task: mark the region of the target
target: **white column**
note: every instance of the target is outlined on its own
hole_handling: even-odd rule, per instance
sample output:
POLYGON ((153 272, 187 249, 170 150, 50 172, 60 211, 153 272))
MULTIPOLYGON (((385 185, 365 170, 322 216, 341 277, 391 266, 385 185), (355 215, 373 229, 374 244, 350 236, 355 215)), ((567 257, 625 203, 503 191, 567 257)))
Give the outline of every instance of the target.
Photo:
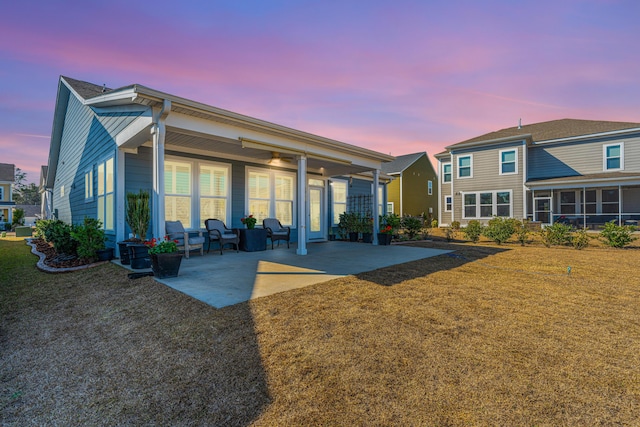
MULTIPOLYGON (((116 169, 117 173, 116 184, 116 242, 119 242, 128 238, 125 234, 125 207, 126 203, 125 180, 125 153, 122 149, 118 149, 117 152, 116 169)), ((117 244, 115 249, 118 249, 117 244)))
POLYGON ((164 99, 162 107, 157 116, 151 129, 153 140, 153 189, 152 200, 153 204, 152 215, 152 226, 153 237, 162 238, 166 233, 165 227, 164 180, 165 143, 166 133, 165 120, 171 110, 171 102, 164 99))
POLYGON ((378 240, 377 235, 379 228, 379 219, 378 206, 380 202, 379 199, 379 171, 377 168, 373 173, 373 206, 372 210, 373 214, 373 239, 372 241, 373 245, 378 245, 378 240))
POLYGON ((304 154, 298 157, 298 213, 298 243, 296 253, 299 255, 306 255, 307 251, 306 247, 307 229, 306 225, 307 221, 307 214, 306 210, 307 202, 307 158, 304 154))
POLYGON ((620 184, 618 187, 618 191, 619 195, 618 202, 619 207, 618 210, 618 225, 622 225, 622 187, 620 184))

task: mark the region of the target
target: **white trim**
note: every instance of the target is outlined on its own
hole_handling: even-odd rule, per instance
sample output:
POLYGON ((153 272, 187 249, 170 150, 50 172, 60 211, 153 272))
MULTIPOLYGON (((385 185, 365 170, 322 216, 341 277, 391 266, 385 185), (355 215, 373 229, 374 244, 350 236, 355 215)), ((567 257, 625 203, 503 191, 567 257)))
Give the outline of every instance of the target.
MULTIPOLYGON (((468 179, 473 178, 473 154, 465 154, 463 155, 457 155, 455 165, 456 163, 456 178, 459 179, 468 179), (470 163, 468 167, 470 171, 468 176, 460 176, 460 160, 468 157, 470 159, 469 162, 470 163)), ((466 165, 465 168, 467 168, 466 165)))
POLYGON ((344 203, 340 202, 340 204, 344 204, 344 212, 346 212, 347 207, 347 203, 349 192, 349 187, 348 180, 342 179, 338 179, 330 178, 331 196, 331 218, 330 218, 332 226, 337 226, 339 222, 334 222, 335 216, 335 211, 336 213, 335 206, 336 203, 335 198, 334 187, 335 183, 344 184, 345 188, 345 199, 344 203))
POLYGON ((461 192, 462 219, 482 219, 486 220, 490 219, 494 216, 497 216, 497 209, 498 205, 497 200, 497 193, 509 193, 509 215, 502 217, 513 218, 513 189, 503 189, 501 190, 472 191, 466 192, 461 192), (480 200, 480 194, 485 194, 490 192, 492 195, 492 216, 480 216, 481 207, 480 200), (465 195, 469 194, 476 194, 476 201, 475 206, 476 212, 476 216, 466 216, 465 195))
POLYGON ((447 162, 441 162, 441 177, 442 175, 441 183, 443 184, 447 184, 452 182, 453 180, 453 169, 452 164, 454 164, 451 161, 447 162), (451 177, 452 178, 448 181, 445 180, 445 166, 447 165, 451 166, 451 169, 449 173, 451 177))
POLYGON ((225 225, 231 224, 232 220, 232 164, 214 161, 202 160, 197 160, 195 166, 193 173, 194 177, 194 182, 193 191, 196 196, 197 208, 197 220, 198 228, 201 228, 201 224, 208 218, 201 218, 201 198, 217 199, 221 199, 224 197, 216 196, 204 196, 201 194, 200 183, 200 170, 202 166, 215 167, 226 169, 226 197, 223 198, 226 199, 225 217, 224 221, 225 225))
MULTIPOLYGON (((499 166, 499 175, 517 175, 518 173, 518 147, 517 147, 512 148, 499 150, 499 156, 498 160, 499 166), (515 166, 514 168, 514 172, 503 172, 503 165, 504 163, 502 159, 502 154, 508 152, 515 152, 515 157, 514 162, 515 166)), ((506 163, 510 163, 512 162, 508 162, 506 163)))
MULTIPOLYGON (((274 169, 268 169, 250 166, 245 166, 245 180, 244 215, 255 214, 249 211, 249 174, 252 172, 267 174, 269 175, 269 212, 268 217, 276 218, 276 201, 281 199, 275 199, 275 179, 276 175, 280 175, 287 176, 292 178, 294 187, 292 193, 293 197, 292 204, 292 222, 290 225, 283 222, 283 226, 290 226, 292 229, 306 227, 306 220, 302 220, 299 227, 297 226, 298 211, 301 207, 298 201, 300 193, 298 181, 300 181, 297 176, 300 173, 290 172, 286 170, 274 169)), ((305 172, 303 183, 305 190, 307 186, 306 172, 305 172)))
MULTIPOLYGON (((624 171, 624 142, 619 142, 617 143, 603 144, 603 172, 618 171, 624 171), (619 158, 620 160, 620 168, 607 168, 607 160, 609 159, 607 156, 607 147, 615 147, 620 146, 620 154, 619 158)), ((616 157, 611 157, 614 158, 616 157)))
POLYGON ((453 206, 453 196, 451 195, 445 195, 444 198, 444 212, 452 212, 453 206), (447 203, 447 198, 451 199, 450 200, 450 203, 447 203), (449 209, 447 209, 447 204, 451 205, 449 209))
POLYGON ((94 199, 94 182, 93 165, 89 168, 85 169, 84 178, 84 195, 85 193, 84 202, 92 202, 94 199))
POLYGON ((433 182, 432 180, 428 180, 427 183, 427 192, 429 196, 432 196, 433 194, 433 182))

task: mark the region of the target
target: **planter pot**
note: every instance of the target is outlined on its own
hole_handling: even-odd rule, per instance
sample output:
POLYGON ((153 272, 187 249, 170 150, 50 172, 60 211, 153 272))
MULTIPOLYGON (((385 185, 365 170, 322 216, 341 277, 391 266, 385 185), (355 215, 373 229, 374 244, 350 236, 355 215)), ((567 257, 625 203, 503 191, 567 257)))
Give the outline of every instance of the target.
POLYGON ((262 251, 266 250, 267 233, 267 229, 257 228, 252 229, 240 229, 240 240, 239 249, 243 251, 251 252, 256 251, 262 251))
POLYGON ((151 262, 148 251, 148 247, 143 244, 129 244, 128 247, 131 268, 136 269, 142 269, 151 267, 151 262))
POLYGON ((372 243, 373 239, 373 234, 371 233, 362 233, 362 242, 365 243, 372 243))
POLYGON ((98 261, 108 261, 112 259, 113 259, 113 248, 106 248, 102 250, 98 250, 96 253, 98 258, 98 261))
POLYGON ((163 253, 161 254, 150 254, 151 263, 151 267, 155 277, 162 279, 165 278, 177 277, 181 263, 182 257, 182 253, 163 253))
POLYGON ((391 244, 392 236, 391 234, 379 233, 377 235, 379 245, 389 245, 391 244))
POLYGON ((349 232, 349 241, 352 242, 357 242, 358 240, 358 233, 356 232, 349 232))
POLYGON ((128 245, 132 243, 129 242, 118 242, 119 251, 120 257, 120 261, 122 265, 129 265, 130 261, 128 249, 128 245))

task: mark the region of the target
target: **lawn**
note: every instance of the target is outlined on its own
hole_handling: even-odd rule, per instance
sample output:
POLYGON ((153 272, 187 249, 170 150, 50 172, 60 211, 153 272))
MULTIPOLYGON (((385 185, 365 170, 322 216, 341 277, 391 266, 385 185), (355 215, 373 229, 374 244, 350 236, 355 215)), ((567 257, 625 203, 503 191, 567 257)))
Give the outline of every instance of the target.
POLYGON ((593 246, 584 250, 530 246, 427 242, 416 245, 455 249, 455 253, 331 281, 217 310, 146 278, 130 281, 124 270, 112 264, 74 273, 51 275, 35 270, 36 259, 23 242, 0 241, 0 424, 5 425, 439 425, 635 425, 640 411, 640 287, 637 271, 640 248, 616 250, 593 246))

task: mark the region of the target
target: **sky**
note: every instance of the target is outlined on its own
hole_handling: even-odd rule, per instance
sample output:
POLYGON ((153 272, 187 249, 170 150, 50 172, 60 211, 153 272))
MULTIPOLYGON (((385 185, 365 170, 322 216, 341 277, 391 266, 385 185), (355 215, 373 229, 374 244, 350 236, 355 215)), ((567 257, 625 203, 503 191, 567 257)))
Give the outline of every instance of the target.
POLYGON ((47 163, 59 75, 114 88, 137 83, 160 91, 395 156, 426 151, 431 157, 449 145, 493 131, 523 124, 566 118, 640 122, 640 24, 640 3, 636 0, 415 0, 313 0, 154 0, 111 0, 105 3, 92 0, 23 0, 4 3, 0 9, 0 163, 12 163, 27 173, 27 182, 39 182, 40 166, 47 163))

